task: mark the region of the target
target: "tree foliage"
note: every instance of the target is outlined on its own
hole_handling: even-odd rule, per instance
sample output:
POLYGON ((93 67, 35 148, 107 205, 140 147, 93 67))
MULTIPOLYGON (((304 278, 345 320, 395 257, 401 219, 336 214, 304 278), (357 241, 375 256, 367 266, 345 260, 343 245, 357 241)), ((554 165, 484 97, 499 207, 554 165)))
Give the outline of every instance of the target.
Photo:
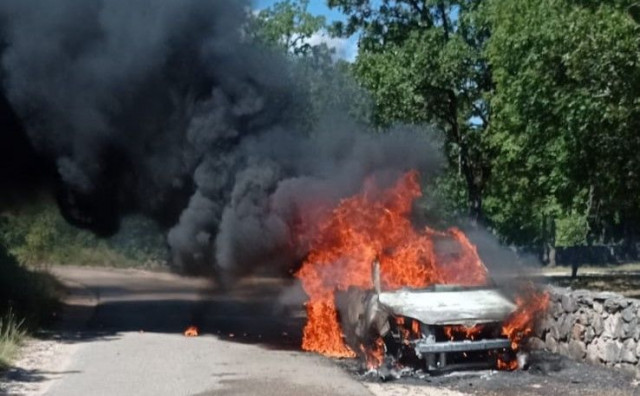
POLYGON ((359 54, 353 69, 357 78, 372 94, 376 102, 375 122, 385 125, 396 121, 435 124, 444 132, 450 168, 441 190, 454 202, 466 195, 471 216, 480 218, 486 213, 486 222, 508 242, 523 245, 567 245, 600 242, 632 241, 639 234, 640 214, 640 133, 640 32, 637 24, 640 6, 635 1, 537 0, 522 2, 507 0, 468 1, 406 0, 391 1, 330 0, 328 4, 341 10, 348 16, 346 22, 335 24, 334 30, 341 35, 360 34, 359 54), (464 180, 464 195, 454 190, 456 174, 464 180))
POLYGON ((335 32, 344 35, 360 33, 359 54, 354 66, 354 72, 357 78, 372 94, 376 103, 375 121, 382 126, 397 122, 434 124, 443 131, 446 150, 452 170, 464 180, 470 216, 477 220, 483 217, 482 201, 484 189, 490 173, 490 154, 486 146, 486 135, 490 122, 489 98, 492 88, 491 75, 484 54, 484 50, 489 34, 482 22, 478 1, 419 1, 403 0, 378 2, 357 0, 330 0, 329 5, 338 8, 348 15, 348 22, 334 25, 335 32))
POLYGON ((640 192, 640 136, 638 132, 640 117, 640 32, 628 14, 625 2, 594 2, 566 0, 539 0, 524 2, 493 0, 487 4, 492 33, 487 52, 496 86, 491 102, 493 113, 490 143, 496 154, 493 164, 494 170, 487 207, 492 219, 502 234, 515 242, 524 243, 545 238, 545 233, 540 231, 545 219, 557 219, 563 226, 572 215, 587 220, 593 239, 606 240, 631 232, 640 219, 640 202, 637 198, 640 192))
POLYGON ((124 220, 120 232, 109 239, 102 239, 89 232, 72 227, 63 219, 54 203, 44 199, 19 210, 9 211, 0 214, 0 247, 4 247, 21 264, 33 267, 45 267, 51 264, 63 264, 110 266, 134 266, 163 264, 167 258, 167 252, 162 231, 149 220, 137 217, 131 217, 124 220))
POLYGON ((315 16, 307 11, 309 0, 303 0, 296 2, 285 0, 276 3, 272 6, 260 11, 251 20, 249 31, 253 41, 268 47, 278 48, 297 56, 310 56, 318 52, 321 47, 310 42, 311 38, 326 27, 326 19, 322 16, 315 16))
POLYGON ((350 64, 344 60, 337 58, 335 49, 328 46, 327 41, 330 37, 329 27, 324 16, 315 16, 308 11, 309 0, 296 1, 284 0, 256 13, 251 19, 248 36, 258 44, 289 56, 292 66, 291 79, 298 84, 303 100, 300 104, 301 121, 310 129, 320 119, 330 114, 349 113, 357 119, 364 120, 369 118, 369 104, 364 93, 351 76, 350 64))

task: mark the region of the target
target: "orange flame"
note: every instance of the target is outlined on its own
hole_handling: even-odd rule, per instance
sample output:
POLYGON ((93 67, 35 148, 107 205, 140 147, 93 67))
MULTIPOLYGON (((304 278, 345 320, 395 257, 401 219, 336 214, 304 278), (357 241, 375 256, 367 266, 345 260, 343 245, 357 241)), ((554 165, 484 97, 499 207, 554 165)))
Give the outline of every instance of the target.
POLYGON ((334 293, 339 290, 346 290, 352 286, 367 289, 372 289, 371 264, 377 257, 380 263, 382 289, 393 290, 403 287, 420 288, 433 284, 484 285, 487 279, 487 271, 473 246, 461 231, 454 229, 443 232, 426 229, 420 232, 413 227, 409 218, 413 201, 421 195, 417 171, 409 171, 388 189, 379 188, 374 179, 367 179, 361 194, 342 200, 338 206, 321 217, 316 225, 305 228, 312 231, 312 236, 303 235, 299 238, 308 240, 310 252, 297 274, 309 298, 307 305, 307 323, 304 329, 302 348, 335 357, 347 357, 355 355, 344 343, 334 302, 334 293), (434 245, 437 238, 453 241, 456 248, 453 253, 442 255, 437 253, 434 245))
POLYGON ((384 342, 382 338, 378 337, 372 346, 368 348, 363 345, 360 345, 360 348, 364 355, 366 359, 366 364, 368 369, 374 369, 380 367, 384 360, 385 347, 384 342))
POLYGON ((395 318, 397 329, 401 336, 401 342, 408 345, 411 339, 417 339, 421 337, 420 324, 417 320, 409 319, 409 326, 406 326, 407 320, 405 317, 399 316, 395 318))
POLYGON ((519 346, 523 339, 529 336, 533 331, 534 324, 541 314, 545 312, 549 304, 550 295, 546 292, 540 292, 536 290, 532 284, 529 284, 520 295, 516 297, 516 301, 517 309, 504 321, 502 329, 502 334, 508 337, 511 341, 511 349, 518 350, 519 346))
POLYGON ((420 324, 417 320, 413 320, 411 324, 411 333, 416 337, 420 337, 421 334, 420 329, 420 324))
POLYGON ((470 327, 459 325, 453 326, 444 326, 444 332, 447 338, 452 341, 457 338, 468 339, 474 340, 477 335, 484 329, 484 325, 477 325, 470 327))
POLYGON ((497 369, 499 370, 512 371, 518 369, 519 365, 518 366, 518 361, 514 359, 510 360, 504 360, 500 358, 498 358, 497 363, 497 369))
POLYGON ((187 337, 197 337, 199 334, 199 329, 195 326, 189 326, 184 332, 184 336, 187 337))

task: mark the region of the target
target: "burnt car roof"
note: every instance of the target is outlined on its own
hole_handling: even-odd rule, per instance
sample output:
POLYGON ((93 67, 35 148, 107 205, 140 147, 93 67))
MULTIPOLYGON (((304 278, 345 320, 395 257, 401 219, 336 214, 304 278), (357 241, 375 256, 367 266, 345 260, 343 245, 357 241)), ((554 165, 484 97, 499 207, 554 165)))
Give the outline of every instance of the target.
POLYGON ((377 297, 382 309, 393 315, 412 318, 428 325, 463 325, 469 327, 477 324, 503 321, 508 315, 515 311, 516 305, 497 289, 487 288, 452 286, 439 286, 419 290, 403 289, 391 292, 380 292, 377 297))

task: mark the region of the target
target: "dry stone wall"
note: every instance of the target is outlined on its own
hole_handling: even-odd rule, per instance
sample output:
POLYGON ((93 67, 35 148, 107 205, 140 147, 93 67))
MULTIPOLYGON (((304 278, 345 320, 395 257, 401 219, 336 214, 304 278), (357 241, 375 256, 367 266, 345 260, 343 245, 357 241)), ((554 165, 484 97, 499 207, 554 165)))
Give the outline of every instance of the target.
POLYGON ((550 304, 547 314, 538 324, 532 337, 529 342, 533 349, 544 349, 574 358, 617 368, 640 375, 640 300, 626 298, 618 294, 607 292, 597 292, 556 288, 550 288, 550 304))

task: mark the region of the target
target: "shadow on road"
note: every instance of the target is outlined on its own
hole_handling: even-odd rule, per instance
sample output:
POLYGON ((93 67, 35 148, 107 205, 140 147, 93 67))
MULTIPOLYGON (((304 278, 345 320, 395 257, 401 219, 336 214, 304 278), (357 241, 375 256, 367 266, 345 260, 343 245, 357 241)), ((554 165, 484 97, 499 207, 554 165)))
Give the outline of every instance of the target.
MULTIPOLYGON (((304 295, 301 289, 291 280, 272 278, 252 278, 243 280, 233 287, 224 290, 216 287, 211 280, 187 278, 162 273, 157 279, 153 274, 119 273, 114 271, 102 279, 94 277, 85 288, 90 290, 96 297, 96 305, 67 303, 63 304, 61 318, 51 330, 43 333, 42 337, 53 337, 70 342, 83 342, 114 337, 123 332, 142 332, 176 334, 181 335, 188 326, 197 326, 201 335, 213 335, 228 341, 263 345, 268 348, 298 350, 301 340, 301 330, 304 323, 303 301, 304 295), (284 291, 296 296, 293 301, 283 301, 284 291)), ((71 296, 81 293, 80 288, 72 286, 68 289, 71 296)))
MULTIPOLYGON (((214 286, 210 280, 189 278, 163 273, 157 274, 139 271, 77 269, 70 271, 65 269, 60 277, 67 286, 69 298, 60 308, 57 321, 51 327, 36 334, 36 339, 53 340, 67 344, 78 344, 116 340, 127 332, 174 334, 181 337, 188 326, 197 326, 201 336, 214 336, 229 342, 253 344, 269 349, 286 350, 300 350, 301 332, 304 321, 301 301, 286 305, 282 303, 282 291, 295 289, 291 280, 264 278, 246 279, 229 290, 222 290, 214 286)), ((74 374, 74 372, 43 372, 12 367, 5 373, 4 382, 35 383, 57 375, 74 374)), ((299 289, 294 294, 303 296, 299 289)))

